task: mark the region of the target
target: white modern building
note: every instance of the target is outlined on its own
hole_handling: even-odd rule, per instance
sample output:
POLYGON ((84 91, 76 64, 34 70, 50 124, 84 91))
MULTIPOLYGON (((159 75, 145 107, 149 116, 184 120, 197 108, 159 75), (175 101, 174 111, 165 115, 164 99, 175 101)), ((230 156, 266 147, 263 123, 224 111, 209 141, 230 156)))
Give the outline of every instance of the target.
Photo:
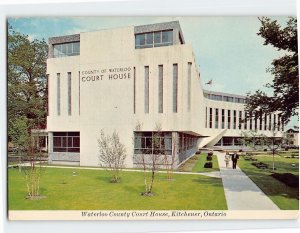
POLYGON ((241 135, 241 131, 256 130, 269 134, 275 125, 279 132, 283 131, 283 125, 280 125, 280 115, 276 114, 269 115, 261 114, 254 117, 245 116, 244 105, 246 96, 241 96, 204 90, 201 84, 200 72, 197 68, 191 44, 186 44, 179 23, 179 21, 139 26, 131 26, 120 28, 88 32, 67 36, 49 38, 49 57, 47 61, 49 108, 47 120, 47 127, 49 142, 49 153, 50 163, 62 164, 71 164, 83 166, 98 166, 98 140, 101 130, 110 135, 114 130, 119 134, 121 142, 125 145, 128 154, 126 164, 129 167, 137 166, 136 159, 142 154, 148 154, 153 146, 151 138, 159 126, 161 146, 155 150, 167 155, 176 154, 176 167, 184 160, 195 153, 198 148, 208 147, 229 148, 237 148, 241 147, 238 139, 241 135))

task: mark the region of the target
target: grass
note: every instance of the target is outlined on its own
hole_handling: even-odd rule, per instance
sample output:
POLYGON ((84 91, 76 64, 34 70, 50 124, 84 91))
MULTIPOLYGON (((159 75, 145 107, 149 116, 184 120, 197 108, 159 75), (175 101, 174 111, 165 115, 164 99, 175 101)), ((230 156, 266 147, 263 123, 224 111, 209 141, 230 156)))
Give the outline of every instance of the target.
POLYGON ((217 157, 216 155, 213 155, 212 158, 213 167, 211 168, 204 168, 204 164, 209 161, 206 160, 207 153, 203 153, 199 155, 198 156, 198 160, 192 169, 192 172, 208 172, 219 171, 219 167, 217 157))
POLYGON ((208 177, 199 175, 174 174, 174 180, 166 180, 165 174, 157 174, 153 188, 154 196, 150 197, 141 196, 140 193, 144 191, 144 186, 143 173, 139 172, 123 172, 121 183, 114 184, 109 182, 110 177, 107 171, 102 171, 59 168, 52 168, 48 167, 45 170, 41 180, 40 191, 46 198, 38 200, 29 200, 25 198, 26 194, 26 186, 24 174, 18 172, 18 169, 9 169, 8 176, 8 204, 9 210, 115 210, 207 210, 226 210, 227 208, 224 192, 221 179, 208 177), (76 171, 77 176, 73 176, 73 171, 76 171))
POLYGON ((202 153, 197 155, 197 154, 193 156, 189 159, 177 169, 180 171, 185 172, 208 172, 219 171, 219 167, 217 157, 218 156, 214 155, 212 157, 213 168, 204 168, 204 164, 207 162, 206 158, 207 154, 206 153, 202 153))
MULTIPOLYGON (((285 158, 281 156, 277 155, 274 158, 276 170, 273 173, 272 168, 272 155, 257 155, 257 162, 262 162, 267 164, 269 168, 267 169, 259 169, 252 165, 251 166, 252 161, 247 161, 242 158, 239 160, 238 165, 260 188, 280 209, 285 210, 299 210, 299 188, 293 188, 278 180, 271 176, 274 173, 282 174, 287 173, 291 173, 299 178, 299 159, 289 158, 285 158), (292 166, 293 163, 296 166, 292 166)), ((284 154, 287 155, 287 153, 284 154)))

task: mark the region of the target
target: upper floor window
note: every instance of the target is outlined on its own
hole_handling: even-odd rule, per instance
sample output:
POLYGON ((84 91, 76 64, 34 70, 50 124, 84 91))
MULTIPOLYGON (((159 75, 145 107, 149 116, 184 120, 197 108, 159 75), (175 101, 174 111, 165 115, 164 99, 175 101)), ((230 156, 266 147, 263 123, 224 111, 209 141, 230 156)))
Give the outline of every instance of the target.
POLYGON ((57 57, 75 56, 79 55, 80 53, 80 42, 74 42, 70 43, 56 44, 53 45, 54 53, 54 58, 57 57))
POLYGON ((147 32, 149 33, 136 34, 135 37, 135 48, 147 48, 165 46, 172 45, 173 43, 173 30, 165 30, 167 31, 147 32))

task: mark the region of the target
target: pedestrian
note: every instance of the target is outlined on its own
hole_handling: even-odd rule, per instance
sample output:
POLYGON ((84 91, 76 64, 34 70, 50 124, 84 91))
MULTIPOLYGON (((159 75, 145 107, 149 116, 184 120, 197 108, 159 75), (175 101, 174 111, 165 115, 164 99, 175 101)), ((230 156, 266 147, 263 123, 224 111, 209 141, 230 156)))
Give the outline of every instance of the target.
POLYGON ((226 150, 225 159, 226 169, 228 167, 230 159, 230 156, 228 152, 226 150))
POLYGON ((232 156, 233 168, 234 169, 236 169, 237 160, 239 159, 239 156, 235 151, 232 156))

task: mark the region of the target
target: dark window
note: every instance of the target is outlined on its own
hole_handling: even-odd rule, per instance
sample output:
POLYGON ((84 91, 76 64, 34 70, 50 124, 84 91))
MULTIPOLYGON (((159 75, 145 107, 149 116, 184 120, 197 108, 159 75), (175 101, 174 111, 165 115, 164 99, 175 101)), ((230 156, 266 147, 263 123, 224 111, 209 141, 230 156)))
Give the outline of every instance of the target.
POLYGON ((210 112, 209 119, 209 128, 212 128, 212 108, 210 108, 209 111, 210 112))
POLYGON ((237 119, 236 114, 236 110, 234 110, 233 113, 233 129, 236 129, 236 117, 237 119))
POLYGON ((80 152, 80 133, 78 132, 53 132, 53 152, 80 152))
POLYGON ((244 112, 244 129, 247 130, 248 119, 247 112, 244 112))
POLYGON ((172 153, 172 133, 166 132, 135 132, 134 135, 134 153, 137 154, 162 154, 171 155, 172 153))
POLYGON ((231 125, 231 110, 228 110, 227 123, 227 128, 230 129, 231 125))
POLYGON ((207 112, 207 108, 206 106, 205 119, 205 128, 207 128, 207 117, 208 119, 207 112))
POLYGON ((225 111, 226 110, 222 109, 222 121, 221 128, 224 129, 225 127, 225 111))
POLYGON ((215 128, 217 129, 218 128, 219 120, 219 110, 217 109, 215 109, 215 128))
POLYGON ((238 129, 242 129, 242 111, 239 111, 239 118, 238 122, 239 120, 238 129))

